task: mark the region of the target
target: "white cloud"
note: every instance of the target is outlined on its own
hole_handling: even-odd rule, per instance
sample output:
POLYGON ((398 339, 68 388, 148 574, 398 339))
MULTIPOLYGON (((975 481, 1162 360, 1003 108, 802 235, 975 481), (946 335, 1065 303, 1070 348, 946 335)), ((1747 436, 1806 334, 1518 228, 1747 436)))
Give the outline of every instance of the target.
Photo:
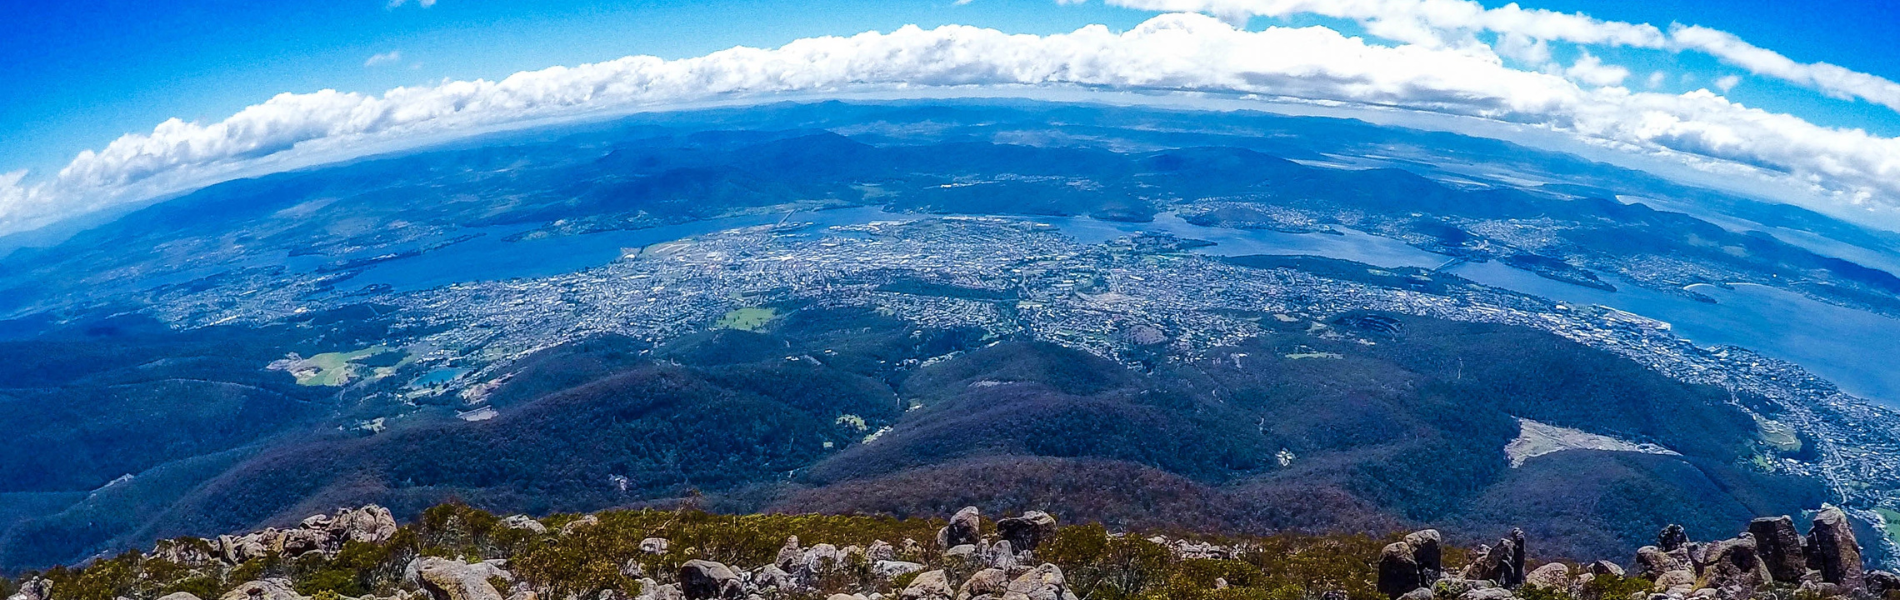
POLYGON ((1665 83, 1667 76, 1663 71, 1658 70, 1651 73, 1648 77, 1646 82, 1647 88, 1654 89, 1660 88, 1665 83))
POLYGON ((364 63, 364 67, 374 67, 386 64, 398 62, 402 60, 401 52, 393 50, 392 51, 376 54, 368 58, 364 63))
POLYGON ((1720 90, 1725 93, 1729 92, 1741 82, 1743 78, 1732 74, 1719 77, 1713 81, 1714 85, 1720 90))
MULTIPOLYGON (((388 7, 392 9, 402 7, 410 1, 408 0, 389 0, 388 7)), ((435 5, 437 0, 416 0, 416 4, 422 8, 429 8, 435 5)))
POLYGON ((1820 91, 1838 99, 1860 99, 1900 112, 1900 83, 1876 76, 1857 72, 1825 62, 1800 63, 1776 52, 1752 45, 1729 33, 1701 27, 1677 26, 1671 30, 1672 44, 1677 47, 1699 51, 1712 55, 1728 64, 1748 70, 1751 74, 1775 78, 1820 91))
POLYGON ((0 176, 0 231, 22 229, 51 219, 197 185, 322 149, 361 148, 377 143, 582 113, 786 93, 826 93, 871 87, 936 90, 965 86, 1010 85, 1234 93, 1445 113, 1527 125, 1630 151, 1675 156, 1694 155, 1704 168, 1733 169, 1735 163, 1760 166, 1826 193, 1840 206, 1900 207, 1900 140, 1814 125, 1795 117, 1742 107, 1708 91, 1677 95, 1632 91, 1618 86, 1583 88, 1564 76, 1509 68, 1494 54, 1463 46, 1371 44, 1322 27, 1239 30, 1213 18, 1192 14, 1160 15, 1123 34, 1095 25, 1067 34, 1036 36, 957 26, 798 40, 778 49, 735 48, 701 57, 670 61, 648 56, 514 74, 500 81, 447 81, 428 87, 398 87, 379 96, 331 91, 279 95, 213 124, 168 120, 147 133, 128 134, 97 150, 84 151, 54 176, 30 183, 18 172, 0 176))
MULTIPOLYGON (((1514 3, 1490 10, 1473 0, 1104 0, 1108 3, 1131 8, 1169 12, 1200 12, 1238 23, 1250 16, 1283 17, 1298 14, 1312 14, 1358 21, 1373 35, 1403 43, 1433 45, 1454 45, 1481 31, 1501 35, 1500 51, 1540 40, 1598 46, 1618 46, 1700 52, 1759 76, 1776 78, 1841 99, 1863 100, 1900 112, 1900 83, 1824 62, 1800 63, 1781 54, 1752 45, 1730 33, 1702 27, 1674 24, 1666 34, 1656 26, 1595 19, 1584 14, 1522 8, 1514 3)), ((1069 4, 1087 0, 1058 0, 1069 4)))
POLYGON ((1629 70, 1620 66, 1605 64, 1597 57, 1585 51, 1572 66, 1565 70, 1564 74, 1573 80, 1582 82, 1599 87, 1620 85, 1630 74, 1629 70))

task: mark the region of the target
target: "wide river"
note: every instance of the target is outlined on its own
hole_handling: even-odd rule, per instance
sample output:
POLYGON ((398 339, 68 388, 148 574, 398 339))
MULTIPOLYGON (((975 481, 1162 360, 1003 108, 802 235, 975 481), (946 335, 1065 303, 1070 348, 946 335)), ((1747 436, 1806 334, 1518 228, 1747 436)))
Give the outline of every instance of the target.
MULTIPOLYGON (((1449 272, 1485 284, 1562 301, 1601 304, 1670 323, 1677 334, 1703 345, 1735 345, 1799 364, 1850 392, 1892 406, 1900 406, 1900 369, 1889 368, 1889 357, 1900 356, 1900 320, 1823 303, 1791 292, 1757 285, 1698 286, 1695 291, 1718 300, 1711 304, 1645 289, 1617 280, 1617 293, 1563 283, 1492 262, 1460 264, 1449 272)), ((388 284, 398 291, 424 289, 459 282, 553 275, 605 264, 617 258, 623 250, 732 228, 776 223, 785 215, 758 215, 708 220, 672 226, 503 242, 510 230, 486 231, 484 236, 414 256, 377 264, 351 280, 353 285, 388 284)), ((1096 243, 1139 232, 1167 233, 1216 243, 1198 251, 1210 255, 1316 255, 1386 267, 1410 266, 1436 268, 1450 259, 1394 240, 1349 230, 1343 234, 1298 234, 1197 226, 1165 213, 1149 223, 1108 222, 1084 217, 1033 219, 1052 224, 1081 243, 1096 243)), ((792 219, 821 227, 920 217, 870 207, 799 213, 792 219)))

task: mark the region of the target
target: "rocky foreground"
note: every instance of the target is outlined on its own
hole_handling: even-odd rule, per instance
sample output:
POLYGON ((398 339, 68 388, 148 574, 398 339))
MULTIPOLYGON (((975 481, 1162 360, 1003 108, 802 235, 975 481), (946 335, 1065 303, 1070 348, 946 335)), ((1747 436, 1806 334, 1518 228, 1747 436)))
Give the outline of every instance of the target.
POLYGON ((415 524, 399 525, 387 509, 371 506, 309 517, 293 528, 161 541, 150 553, 130 552, 77 567, 28 574, 16 585, 0 579, 9 600, 727 600, 823 598, 833 600, 1069 600, 1128 598, 1258 598, 1280 600, 1676 600, 1700 598, 1900 598, 1900 577, 1863 569, 1859 547, 1840 509, 1824 507, 1803 536, 1790 517, 1758 519, 1735 539, 1693 543, 1679 526, 1663 530, 1657 545, 1642 548, 1631 564, 1535 562, 1522 531, 1467 552, 1451 547, 1432 529, 1394 537, 1282 535, 1242 538, 1144 536, 1110 532, 1097 525, 1062 525, 1043 511, 992 520, 967 507, 945 520, 805 515, 724 516, 695 511, 618 511, 537 519, 523 515, 500 517, 453 503, 429 509, 415 524))
MULTIPOLYGON (((1800 598, 1869 598, 1900 597, 1900 578, 1889 572, 1865 569, 1858 542, 1843 510, 1829 505, 1816 513, 1806 536, 1800 534, 1790 516, 1757 518, 1735 538, 1706 543, 1692 542, 1681 526, 1671 525, 1659 533, 1657 545, 1641 547, 1634 559, 1634 579, 1649 583, 1649 589, 1632 591, 1630 600, 1678 600, 1690 598, 1744 599, 1793 592, 1800 598)), ((1490 546, 1478 548, 1464 569, 1452 572, 1443 565, 1440 537, 1436 530, 1423 530, 1385 546, 1379 558, 1378 590, 1398 600, 1454 598, 1461 600, 1505 600, 1519 596, 1513 590, 1577 596, 1599 577, 1627 578, 1624 565, 1605 560, 1578 567, 1555 561, 1529 569, 1526 560, 1528 542, 1520 530, 1490 546)))

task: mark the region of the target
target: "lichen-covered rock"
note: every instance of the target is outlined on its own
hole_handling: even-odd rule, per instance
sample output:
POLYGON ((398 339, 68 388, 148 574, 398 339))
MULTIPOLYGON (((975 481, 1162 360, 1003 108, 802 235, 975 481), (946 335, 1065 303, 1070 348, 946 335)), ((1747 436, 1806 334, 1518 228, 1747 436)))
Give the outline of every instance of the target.
POLYGON ((1007 590, 1001 597, 1002 600, 1076 600, 1075 596, 1069 589, 1060 568, 1053 564, 1045 563, 1016 578, 1010 583, 1007 590))
POLYGON ((1515 585, 1520 576, 1512 571, 1515 558, 1514 543, 1510 538, 1499 539, 1498 545, 1483 548, 1476 559, 1465 568, 1461 578, 1493 581, 1503 586, 1515 585))
POLYGON ((1847 516, 1840 508, 1830 505, 1824 505, 1822 510, 1815 516, 1808 537, 1806 551, 1810 567, 1820 571, 1824 582, 1836 584, 1849 591, 1864 588, 1864 575, 1861 551, 1847 516))
POLYGON ((1661 591, 1666 591, 1681 586, 1694 586, 1696 579, 1695 572, 1686 568, 1664 571, 1654 579, 1654 589, 1661 591))
POLYGON ((1669 524, 1658 535, 1657 547, 1666 552, 1674 551, 1685 546, 1689 541, 1683 526, 1676 524, 1669 524))
POLYGON ((1397 600, 1433 600, 1435 596, 1432 590, 1428 588, 1418 588, 1400 596, 1397 600))
POLYGON ((634 600, 684 600, 684 596, 676 584, 661 584, 651 578, 640 579, 641 590, 634 600))
POLYGON ((1774 579, 1765 562, 1759 559, 1757 540, 1752 534, 1744 533, 1739 537, 1710 544, 1704 551, 1704 575, 1710 584, 1720 588, 1736 586, 1751 589, 1772 583, 1774 579))
POLYGON ((562 536, 569 536, 580 530, 594 526, 599 523, 599 519, 593 515, 587 515, 578 519, 569 522, 562 526, 558 533, 562 536))
POLYGON ((1890 572, 1879 570, 1866 572, 1864 579, 1865 588, 1868 594, 1876 598, 1885 598, 1892 592, 1900 591, 1900 576, 1890 572))
POLYGON ((175 592, 160 597, 156 600, 201 600, 197 596, 188 592, 175 592))
POLYGON ((897 559, 897 553, 895 548, 889 543, 882 540, 874 540, 865 550, 865 557, 873 563, 880 561, 889 561, 897 559))
POLYGON ((45 579, 36 577, 21 584, 19 588, 13 595, 9 596, 7 600, 50 600, 54 583, 45 579))
POLYGON ((1457 577, 1447 577, 1434 582, 1431 586, 1435 596, 1439 597, 1454 598, 1461 596, 1470 591, 1478 589, 1497 587, 1494 583, 1489 581, 1465 579, 1457 577))
POLYGON ((1548 563, 1531 571, 1525 576, 1524 585, 1535 588, 1552 591, 1565 591, 1569 589, 1571 584, 1569 567, 1561 563, 1548 563))
POLYGON ((502 577, 507 573, 491 563, 469 563, 436 557, 422 557, 412 563, 416 582, 437 600, 504 600, 502 594, 488 581, 492 577, 499 577, 512 580, 512 575, 502 577))
POLYGON ((545 534, 548 530, 546 526, 537 520, 527 515, 517 514, 503 518, 499 524, 504 527, 511 529, 524 530, 536 534, 545 534))
POLYGON ((1513 587, 1521 586, 1524 582, 1527 554, 1527 539, 1521 528, 1514 528, 1510 533, 1511 553, 1509 558, 1511 566, 1507 573, 1507 578, 1500 579, 1500 583, 1506 587, 1513 587))
POLYGON ((1775 581, 1787 583, 1798 583, 1807 570, 1807 559, 1805 555, 1803 538, 1797 531, 1791 517, 1784 515, 1777 517, 1765 517, 1752 520, 1746 530, 1755 537, 1758 555, 1767 567, 1771 576, 1775 581))
POLYGON ((708 599, 737 600, 744 596, 742 581, 732 569, 721 563, 703 560, 690 560, 680 566, 678 573, 678 584, 685 600, 704 600, 708 599))
POLYGON ((1599 560, 1590 564, 1587 568, 1587 573, 1599 576, 1610 575, 1608 576, 1622 577, 1626 574, 1623 567, 1613 562, 1606 560, 1599 560))
POLYGON ((1405 536, 1403 541, 1412 548, 1413 557, 1419 568, 1421 578, 1426 585, 1440 578, 1443 574, 1442 551, 1442 538, 1439 532, 1433 528, 1413 532, 1405 536))
POLYGON ((1377 590, 1390 598, 1395 598, 1421 587, 1425 583, 1420 576, 1420 566, 1414 556, 1414 548, 1406 542, 1400 541, 1386 545, 1381 551, 1378 564, 1376 586, 1377 590))
POLYGON ((297 556, 310 552, 320 552, 341 544, 334 544, 332 534, 327 530, 307 528, 301 528, 284 532, 280 543, 284 556, 297 556))
POLYGON ((750 578, 751 590, 761 592, 775 590, 790 592, 799 587, 795 579, 788 573, 775 565, 764 565, 754 572, 750 578))
POLYGON ((889 581, 906 574, 924 571, 925 565, 913 562, 888 560, 875 561, 871 566, 872 575, 883 581, 889 581))
POLYGON ((905 600, 951 600, 952 592, 944 570, 932 570, 919 574, 899 595, 905 600))
POLYGON ((220 597, 220 600, 308 600, 295 591, 290 581, 277 578, 272 578, 247 582, 238 586, 220 597))
POLYGON ((1041 511, 1029 511, 1017 517, 1002 519, 996 522, 998 535, 1004 540, 1009 541, 1017 550, 1035 550, 1043 543, 1053 538, 1057 529, 1057 523, 1053 516, 1041 511))
POLYGON ((1668 553, 1657 546, 1645 546, 1638 549, 1636 557, 1636 575, 1653 581, 1666 572, 1685 568, 1689 566, 1668 553))
POLYGON ((1509 590, 1497 587, 1492 587, 1488 588, 1483 588, 1473 589, 1462 594, 1457 597, 1458 600, 1512 600, 1516 597, 1509 590))
POLYGON ((188 567, 199 567, 208 565, 219 558, 213 555, 215 549, 210 542, 196 538, 183 538, 172 540, 163 540, 157 543, 148 557, 162 560, 188 567))
POLYGON ((804 555, 803 550, 800 546, 800 539, 796 536, 788 536, 786 541, 776 553, 774 563, 779 569, 789 572, 796 570, 804 555))
POLYGON ((1019 562, 1012 544, 1007 540, 1002 540, 991 546, 987 552, 986 561, 989 567, 1009 571, 1016 570, 1019 562))
POLYGON ((982 570, 974 574, 957 589, 954 596, 954 600, 973 600, 985 598, 996 598, 1007 592, 1010 582, 1007 572, 1000 569, 991 568, 982 570))
POLYGON ((951 548, 962 545, 974 545, 980 541, 980 511, 975 507, 965 507, 953 515, 948 524, 938 532, 938 548, 951 548))
POLYGON ((668 550, 670 546, 670 542, 666 538, 654 537, 649 537, 642 540, 639 544, 639 548, 641 552, 654 555, 665 554, 668 550))
POLYGON ((368 543, 381 543, 387 541, 398 531, 399 527, 389 509, 373 504, 354 509, 341 509, 329 520, 326 529, 339 544, 349 541, 368 543))

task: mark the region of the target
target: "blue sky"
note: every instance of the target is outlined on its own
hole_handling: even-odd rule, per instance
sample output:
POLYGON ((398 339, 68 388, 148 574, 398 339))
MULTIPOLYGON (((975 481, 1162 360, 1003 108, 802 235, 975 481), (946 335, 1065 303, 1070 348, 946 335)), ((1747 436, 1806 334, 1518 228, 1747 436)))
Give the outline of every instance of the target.
MULTIPOLYGON (((499 78, 518 71, 644 54, 673 58, 694 56, 736 45, 775 46, 801 37, 955 23, 1042 34, 1068 31, 1093 22, 1126 29, 1151 14, 1096 4, 1060 5, 1048 0, 976 0, 960 6, 948 0, 712 0, 708 1, 440 0, 426 9, 414 2, 391 8, 386 0, 189 1, 94 0, 87 2, 17 2, 0 19, 0 126, 0 156, 8 157, 6 168, 56 169, 81 149, 96 148, 126 132, 142 131, 167 118, 214 121, 278 93, 334 89, 375 93, 395 86, 427 84, 442 79, 499 78), (401 59, 365 67, 371 55, 399 52, 401 59)), ((1891 44, 1900 38, 1900 8, 1889 2, 1794 2, 1763 0, 1532 0, 1526 7, 1588 13, 1598 18, 1658 24, 1680 22, 1722 29, 1805 62, 1824 61, 1900 80, 1900 55, 1891 44)), ((1900 135, 1900 119, 1884 108, 1826 99, 1765 82, 1739 86, 1728 95, 1739 101, 1798 114, 1820 124, 1865 127, 1887 135, 1900 135)), ((1674 59, 1711 73, 1724 71, 1704 56, 1674 59)), ((1672 87, 1709 83, 1671 80, 1672 87)), ((1255 18, 1256 29, 1276 21, 1255 18)))
POLYGON ((279 93, 333 89, 377 93, 399 85, 420 85, 448 79, 501 78, 515 72, 643 54, 672 58, 696 56, 737 45, 775 46, 803 37, 887 30, 903 25, 976 24, 1029 33, 1056 33, 1098 22, 1127 28, 1150 14, 1096 5, 1059 7, 1052 1, 981 0, 960 6, 948 0, 802 0, 786 2, 752 0, 648 1, 538 0, 441 0, 426 9, 413 2, 392 8, 386 0, 331 0, 150 2, 135 0, 99 0, 88 2, 22 2, 3 13, 23 18, 0 21, 0 82, 0 131, 0 155, 14 158, 0 168, 57 168, 81 149, 99 147, 126 132, 144 131, 167 118, 214 121, 279 93), (399 60, 365 67, 370 56, 399 52, 399 60))
POLYGON ((0 22, 0 193, 0 234, 231 177, 291 166, 298 156, 338 156, 382 142, 553 115, 692 101, 696 97, 811 92, 857 86, 1069 85, 1228 92, 1412 109, 1533 126, 1644 154, 1683 156, 1724 176, 1743 164, 1782 184, 1796 203, 1900 231, 1900 66, 1890 41, 1900 39, 1900 9, 1887 2, 1800 3, 1764 0, 1532 0, 1523 8, 1586 13, 1595 20, 1545 13, 1527 24, 1491 0, 1457 23, 1412 22, 1474 0, 1374 0, 1375 14, 1354 14, 1318 0, 733 0, 681 1, 330 0, 36 3, 10 1, 0 22), (801 50, 715 57, 667 66, 618 63, 587 72, 540 73, 521 87, 463 83, 635 55, 688 59, 739 45, 768 49, 815 36, 886 32, 912 24, 928 28, 957 23, 1040 37, 1009 38, 944 31, 867 38, 801 50), (1297 14, 1286 19, 1255 17, 1238 31, 1209 17, 1130 8, 1190 5, 1231 20, 1236 6, 1256 14, 1297 14), (1633 46, 1577 38, 1633 29, 1633 46), (1370 47, 1344 37, 1370 32, 1408 39, 1374 39, 1370 47), (1547 39, 1528 53, 1505 34, 1547 39), (1328 30, 1261 31, 1271 25, 1322 26, 1328 30), (1720 30, 1681 36, 1674 22, 1720 30), (1069 33, 1089 24, 1104 24, 1112 34, 1069 33), (725 91, 705 88, 706 82, 739 82, 725 91), (1842 101, 1819 89, 1868 99, 1842 101), (412 93, 383 96, 399 85, 412 93), (1683 95, 1704 88, 1716 96, 1683 95))

